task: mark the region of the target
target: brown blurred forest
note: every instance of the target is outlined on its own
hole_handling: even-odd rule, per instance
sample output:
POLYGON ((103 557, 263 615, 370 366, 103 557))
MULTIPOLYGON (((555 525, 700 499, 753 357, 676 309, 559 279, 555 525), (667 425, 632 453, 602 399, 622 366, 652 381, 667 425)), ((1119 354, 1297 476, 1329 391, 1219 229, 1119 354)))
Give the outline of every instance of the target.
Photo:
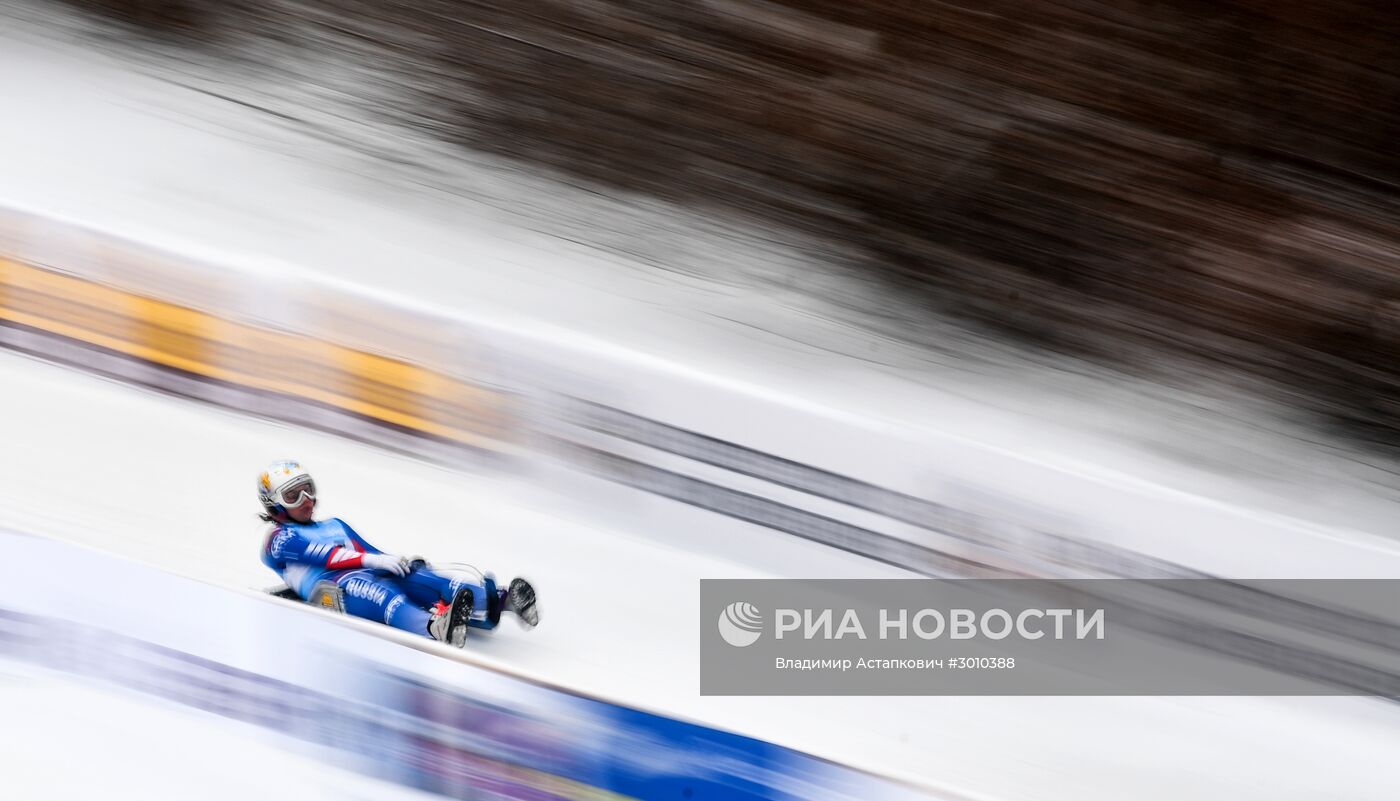
POLYGON ((722 207, 827 238, 904 297, 1029 342, 1160 375, 1246 375, 1376 443, 1400 444, 1400 22, 1391 2, 1226 0, 959 2, 888 0, 699 0, 692 2, 449 2, 445 0, 69 0, 71 4, 119 17, 164 40, 232 53, 256 38, 291 49, 339 47, 381 85, 365 110, 445 139, 597 181, 695 205, 722 207))

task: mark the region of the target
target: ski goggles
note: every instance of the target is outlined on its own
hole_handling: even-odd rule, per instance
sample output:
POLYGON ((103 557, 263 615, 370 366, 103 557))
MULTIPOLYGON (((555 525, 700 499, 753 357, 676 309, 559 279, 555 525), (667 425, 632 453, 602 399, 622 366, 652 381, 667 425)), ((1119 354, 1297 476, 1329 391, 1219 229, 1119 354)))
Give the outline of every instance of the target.
POLYGON ((316 498, 314 481, 308 476, 301 476, 289 482, 276 490, 273 494, 273 501, 285 508, 291 508, 299 505, 309 498, 313 502, 316 498))

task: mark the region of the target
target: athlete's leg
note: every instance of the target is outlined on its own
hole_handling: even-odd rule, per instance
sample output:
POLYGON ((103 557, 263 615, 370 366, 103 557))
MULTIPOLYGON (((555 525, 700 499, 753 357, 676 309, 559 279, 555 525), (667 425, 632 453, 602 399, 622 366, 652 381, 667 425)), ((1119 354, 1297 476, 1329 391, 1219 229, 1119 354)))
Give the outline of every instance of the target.
POLYGON ((467 586, 458 578, 436 572, 431 567, 422 566, 415 569, 401 580, 405 591, 411 598, 421 605, 427 606, 437 602, 450 600, 461 586, 467 586))
POLYGON ((388 624, 399 629, 423 636, 429 636, 428 625, 432 615, 412 600, 398 580, 376 574, 368 570, 354 570, 335 576, 336 583, 343 591, 346 612, 355 616, 388 624))
POLYGON ((490 575, 486 576, 480 585, 459 575, 436 571, 428 567, 420 567, 401 580, 405 591, 411 599, 424 607, 440 600, 446 601, 454 597, 457 591, 464 587, 472 589, 474 598, 474 611, 470 623, 472 627, 490 629, 495 627, 499 619, 505 592, 498 589, 490 575))
POLYGON ((490 573, 483 575, 482 601, 477 604, 479 615, 474 615, 469 624, 470 626, 489 630, 494 628, 498 625, 504 602, 504 593, 497 588, 493 577, 490 573))
POLYGON ((425 565, 416 568, 403 580, 407 591, 415 597, 421 596, 427 599, 430 593, 434 600, 447 600, 454 596, 457 590, 464 586, 472 588, 479 595, 482 586, 466 577, 466 572, 454 570, 440 571, 425 565))

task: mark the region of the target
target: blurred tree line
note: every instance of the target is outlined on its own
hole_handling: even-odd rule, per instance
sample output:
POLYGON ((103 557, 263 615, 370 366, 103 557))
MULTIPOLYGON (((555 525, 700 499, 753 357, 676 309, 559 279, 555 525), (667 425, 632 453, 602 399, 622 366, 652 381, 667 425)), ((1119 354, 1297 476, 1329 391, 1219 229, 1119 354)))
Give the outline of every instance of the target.
POLYGON ((612 185, 697 205, 725 208, 831 239, 892 290, 942 312, 1028 341, 1162 376, 1245 375, 1379 443, 1400 444, 1400 15, 1392 3, 1360 0, 1020 0, 774 0, 455 2, 436 0, 69 0, 195 47, 235 50, 257 39, 295 49, 341 49, 380 85, 365 110, 454 142, 612 185))

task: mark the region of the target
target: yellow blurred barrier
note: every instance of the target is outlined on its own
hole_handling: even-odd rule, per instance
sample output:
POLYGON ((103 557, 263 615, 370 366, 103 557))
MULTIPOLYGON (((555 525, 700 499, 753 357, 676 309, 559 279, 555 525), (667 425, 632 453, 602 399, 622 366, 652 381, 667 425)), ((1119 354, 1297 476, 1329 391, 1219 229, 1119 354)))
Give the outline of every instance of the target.
POLYGON ((296 334, 238 322, 195 309, 0 257, 0 319, 201 377, 311 401, 415 432, 459 443, 496 450, 503 449, 507 427, 507 394, 405 361, 296 334))

